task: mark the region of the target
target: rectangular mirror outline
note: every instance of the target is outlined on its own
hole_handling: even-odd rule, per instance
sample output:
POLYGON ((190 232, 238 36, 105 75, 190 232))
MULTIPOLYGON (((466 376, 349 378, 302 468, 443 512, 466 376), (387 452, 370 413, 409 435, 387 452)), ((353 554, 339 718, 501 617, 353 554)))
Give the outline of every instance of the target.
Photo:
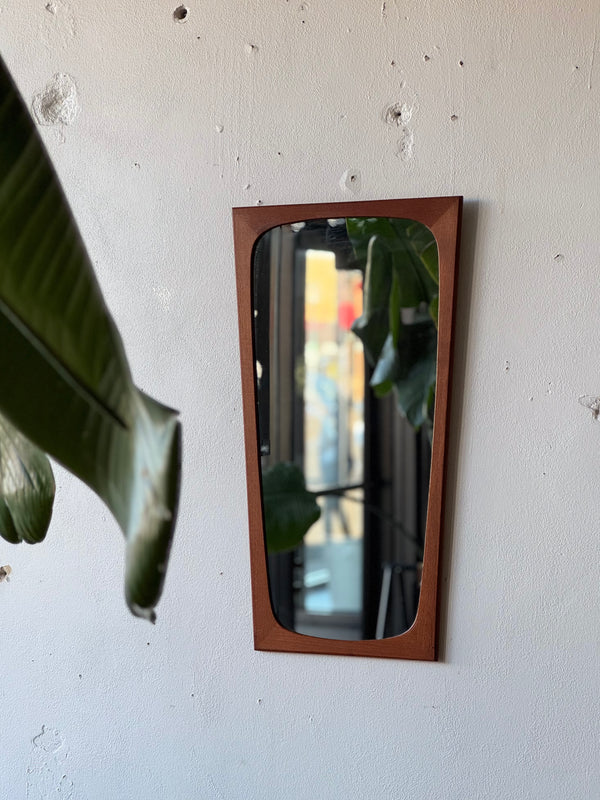
POLYGON ((448 436, 449 400, 457 268, 462 198, 449 197, 325 204, 239 208, 233 209, 244 413, 255 649, 262 650, 433 660, 437 658, 440 553, 442 536, 445 465, 448 436), (295 632, 281 626, 273 614, 270 598, 264 535, 258 431, 257 425, 254 345, 253 340, 253 255, 257 241, 263 233, 278 226, 316 219, 338 219, 345 217, 382 217, 410 219, 425 224, 432 232, 438 245, 440 290, 437 370, 431 471, 421 589, 417 616, 410 629, 399 635, 384 639, 346 640, 319 638, 295 632))

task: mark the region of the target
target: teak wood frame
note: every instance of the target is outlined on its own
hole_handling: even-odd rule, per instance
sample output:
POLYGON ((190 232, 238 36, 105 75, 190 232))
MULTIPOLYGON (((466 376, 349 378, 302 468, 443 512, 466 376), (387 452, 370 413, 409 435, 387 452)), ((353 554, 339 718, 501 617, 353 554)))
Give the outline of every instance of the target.
POLYGON ((451 366, 462 202, 462 196, 414 199, 234 208, 233 216, 246 455, 254 634, 255 650, 413 659, 432 661, 437 659, 440 569, 449 419, 451 366), (274 615, 270 601, 264 533, 256 407, 253 334, 253 258, 256 242, 263 233, 277 226, 307 220, 344 217, 390 217, 410 219, 423 223, 433 232, 438 246, 440 289, 438 320, 437 370, 431 469, 421 589, 416 619, 410 629, 399 636, 378 640, 345 641, 320 638, 296 633, 281 626, 274 615))

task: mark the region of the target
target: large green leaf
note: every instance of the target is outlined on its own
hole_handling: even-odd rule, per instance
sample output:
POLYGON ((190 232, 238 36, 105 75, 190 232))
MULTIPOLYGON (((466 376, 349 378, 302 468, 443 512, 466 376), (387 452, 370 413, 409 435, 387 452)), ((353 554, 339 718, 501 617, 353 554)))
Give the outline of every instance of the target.
POLYGON ((269 554, 286 551, 299 545, 307 531, 319 518, 321 513, 314 494, 306 490, 304 475, 298 466, 285 462, 280 462, 263 470, 262 479, 263 501, 267 550, 269 554))
POLYGON ((47 457, 0 414, 0 536, 12 543, 26 542, 33 543, 41 541, 45 536, 51 519, 55 485, 51 467, 47 457))
POLYGON ((176 413, 153 400, 134 387, 120 336, 103 300, 90 261, 58 181, 28 113, 4 65, 0 61, 0 343, 0 410, 20 432, 85 482, 107 503, 125 534, 127 546, 125 586, 127 601, 133 613, 151 619, 162 589, 175 521, 179 484, 180 454, 180 429, 176 413))

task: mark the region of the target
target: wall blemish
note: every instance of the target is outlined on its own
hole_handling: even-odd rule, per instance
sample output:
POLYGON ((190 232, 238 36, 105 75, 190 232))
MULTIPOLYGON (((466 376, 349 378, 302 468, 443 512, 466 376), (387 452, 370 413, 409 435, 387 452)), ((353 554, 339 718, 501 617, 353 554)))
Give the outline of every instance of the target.
MULTIPOLYGON (((406 162, 410 160, 413 156, 414 142, 414 135, 412 129, 408 126, 411 121, 416 107, 415 103, 402 100, 391 104, 383 111, 383 121, 389 126, 395 128, 400 128, 401 136, 397 143, 397 148, 396 155, 406 162)), ((405 84, 403 80, 400 87, 404 90, 405 84)))
POLYGON ((64 800, 72 800, 74 787, 73 782, 69 779, 66 769, 69 753, 64 740, 58 730, 48 728, 43 724, 41 732, 32 739, 32 751, 27 769, 26 796, 27 800, 38 800, 42 798, 60 797, 64 800))
POLYGON ((172 302, 172 292, 168 288, 159 286, 152 286, 152 292, 160 304, 166 311, 170 310, 172 302))
POLYGON ((593 41, 591 54, 589 71, 588 78, 588 90, 592 90, 592 75, 594 67, 595 56, 597 44, 597 31, 595 28, 594 33, 594 37, 593 41))
POLYGON ((173 20, 179 23, 183 23, 187 21, 189 12, 189 9, 183 5, 176 7, 173 13, 173 20))
POLYGON ((594 396, 583 395, 578 398, 579 404, 588 409, 592 412, 592 416, 594 420, 598 420, 600 413, 600 397, 594 396))
POLYGON ((355 194, 359 192, 361 187, 361 179, 360 172, 353 170, 346 170, 341 177, 339 183, 340 187, 344 190, 349 191, 355 194))
POLYGON ((413 158, 414 136, 412 130, 407 127, 403 127, 401 133, 401 137, 398 141, 398 147, 397 156, 406 162, 413 158))
POLYGON ((9 577, 12 571, 12 569, 9 565, 0 566, 0 582, 5 581, 8 583, 10 581, 9 577))
POLYGON ((54 30, 60 32, 60 34, 73 38, 76 32, 76 25, 75 16, 69 4, 63 0, 48 0, 44 6, 45 11, 56 19, 54 30))
POLYGON ((413 112, 413 107, 404 102, 391 104, 384 112, 384 120, 389 125, 395 125, 399 126, 407 124, 411 120, 413 112))
POLYGON ((70 75, 57 72, 42 91, 35 95, 32 104, 33 113, 39 125, 50 126, 57 125, 66 126, 72 124, 80 110, 80 106, 77 89, 74 79, 70 75))

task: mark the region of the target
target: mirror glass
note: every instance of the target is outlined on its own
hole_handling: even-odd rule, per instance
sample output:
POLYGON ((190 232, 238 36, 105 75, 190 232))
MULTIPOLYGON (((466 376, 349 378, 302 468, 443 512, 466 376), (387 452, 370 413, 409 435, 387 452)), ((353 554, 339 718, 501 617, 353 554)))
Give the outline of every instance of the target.
POLYGON ((283 628, 314 637, 342 640, 385 639, 408 631, 415 619, 419 603, 427 514, 436 377, 439 280, 437 242, 427 226, 411 219, 383 217, 349 217, 305 220, 272 228, 259 237, 254 247, 252 276, 255 389, 265 543, 270 601, 274 615, 283 628))

